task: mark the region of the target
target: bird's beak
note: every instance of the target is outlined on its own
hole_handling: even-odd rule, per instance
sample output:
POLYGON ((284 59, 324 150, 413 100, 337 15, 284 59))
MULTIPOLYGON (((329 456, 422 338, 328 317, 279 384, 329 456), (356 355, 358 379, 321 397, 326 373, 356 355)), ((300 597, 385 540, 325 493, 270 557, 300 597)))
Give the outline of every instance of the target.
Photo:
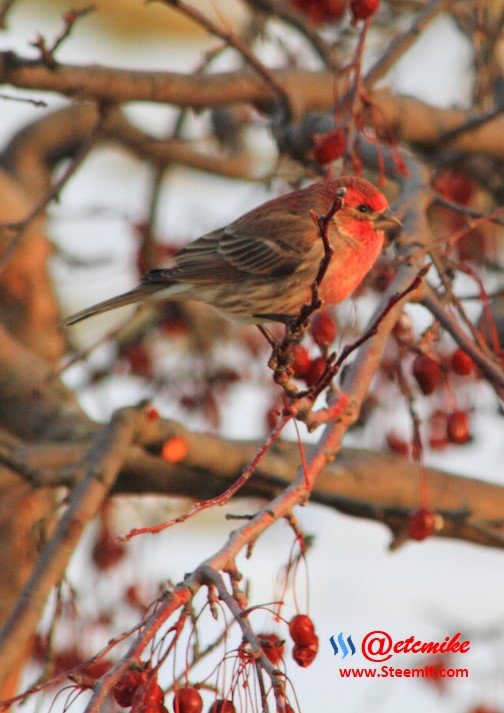
POLYGON ((385 231, 391 239, 395 239, 398 235, 403 226, 403 225, 399 218, 388 208, 378 215, 374 222, 374 226, 376 229, 385 231))

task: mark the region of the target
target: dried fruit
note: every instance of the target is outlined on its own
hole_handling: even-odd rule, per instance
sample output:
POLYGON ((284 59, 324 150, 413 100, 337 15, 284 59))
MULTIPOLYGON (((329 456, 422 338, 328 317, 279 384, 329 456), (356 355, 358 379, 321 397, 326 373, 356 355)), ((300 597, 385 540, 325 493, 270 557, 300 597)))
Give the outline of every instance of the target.
POLYGON ((323 312, 316 315, 315 316, 312 321, 310 331, 315 342, 320 346, 327 347, 333 343, 337 333, 337 328, 334 320, 327 312, 323 312))
POLYGON ((426 395, 431 395, 441 381, 442 377, 442 370, 439 362, 424 354, 416 356, 412 365, 412 373, 421 391, 426 395))
POLYGON ((199 692, 195 687, 187 686, 177 690, 174 696, 173 707, 174 713, 201 713, 203 706, 203 701, 199 692))
POLYGON ((302 614, 298 614, 293 617, 289 623, 289 632, 291 637, 295 644, 301 646, 310 644, 315 636, 315 630, 314 625, 310 617, 302 614))
POLYGON ((293 649, 292 654, 293 658, 300 667, 308 667, 313 662, 317 655, 319 644, 318 636, 314 635, 309 644, 305 645, 300 645, 296 644, 293 649))
POLYGON ((131 707, 134 695, 139 687, 145 683, 146 679, 146 671, 128 670, 121 677, 112 690, 112 695, 120 707, 131 707))
POLYGON ((465 444, 471 439, 469 419, 467 412, 463 411, 455 411, 447 416, 447 435, 449 441, 455 444, 465 444))
POLYGON ((475 369, 475 365, 473 360, 466 352, 461 349, 457 349, 452 355, 450 360, 450 364, 451 368, 455 373, 459 375, 464 376, 471 374, 475 369))
POLYGON ((282 660, 284 653, 284 641, 279 638, 276 634, 258 634, 258 638, 265 655, 273 665, 277 665, 282 660))
POLYGON ((410 514, 408 522, 408 530, 410 538, 418 541, 422 541, 431 535, 435 529, 435 516, 432 511, 424 507, 420 507, 415 511, 410 514))

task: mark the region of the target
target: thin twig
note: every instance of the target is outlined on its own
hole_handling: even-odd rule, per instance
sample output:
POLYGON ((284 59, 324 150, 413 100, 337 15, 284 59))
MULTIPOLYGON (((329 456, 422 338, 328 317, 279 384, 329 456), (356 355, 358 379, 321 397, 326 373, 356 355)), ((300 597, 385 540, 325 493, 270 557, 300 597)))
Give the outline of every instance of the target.
POLYGON ((396 37, 389 43, 385 52, 375 63, 366 74, 364 80, 364 86, 369 89, 386 74, 415 42, 426 27, 439 13, 443 11, 450 0, 432 0, 417 16, 411 25, 403 34, 396 37))
POLYGON ((187 4, 181 0, 159 0, 164 4, 177 9, 192 19, 206 29, 212 34, 221 39, 228 45, 236 49, 250 66, 262 77, 273 90, 279 99, 285 115, 284 119, 287 120, 291 116, 290 101, 289 96, 283 87, 276 79, 273 74, 233 33, 221 28, 213 22, 205 15, 197 9, 187 4))

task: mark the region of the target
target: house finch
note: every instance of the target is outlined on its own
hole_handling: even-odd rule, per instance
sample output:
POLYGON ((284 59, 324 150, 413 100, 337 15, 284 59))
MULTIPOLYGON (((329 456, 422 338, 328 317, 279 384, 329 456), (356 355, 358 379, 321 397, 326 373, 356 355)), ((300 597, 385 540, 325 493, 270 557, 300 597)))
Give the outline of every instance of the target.
POLYGON ((338 188, 346 188, 341 208, 335 212, 328 229, 328 236, 334 252, 319 291, 324 307, 338 303, 353 292, 374 264, 383 246, 385 231, 400 228, 401 222, 388 208, 387 198, 368 181, 357 177, 342 177, 335 180, 320 182, 268 201, 226 226, 204 235, 179 251, 164 268, 149 271, 134 289, 85 309, 67 318, 66 324, 71 325, 96 314, 144 300, 181 299, 198 300, 212 305, 229 317, 252 323, 275 321, 287 323, 311 297, 310 288, 317 274, 324 251, 323 242, 309 211, 325 216, 331 208, 338 188))

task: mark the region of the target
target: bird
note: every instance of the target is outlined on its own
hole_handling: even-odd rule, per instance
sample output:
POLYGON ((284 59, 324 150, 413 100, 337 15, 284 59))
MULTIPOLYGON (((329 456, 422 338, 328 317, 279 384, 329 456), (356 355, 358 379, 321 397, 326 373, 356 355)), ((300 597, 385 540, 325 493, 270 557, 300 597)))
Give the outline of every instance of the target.
POLYGON ((371 183, 362 177, 344 176, 330 180, 323 180, 266 201, 225 226, 202 235, 175 254, 166 266, 146 272, 137 287, 75 313, 65 319, 65 325, 72 325, 101 313, 138 302, 164 300, 196 300, 212 305, 227 318, 259 325, 269 322, 291 323, 311 297, 311 286, 316 277, 325 249, 313 215, 327 216, 337 196, 342 194, 341 205, 330 220, 327 235, 334 252, 318 290, 323 309, 337 304, 353 293, 373 266, 383 247, 386 233, 398 234, 402 223, 391 210, 385 196, 371 183))

